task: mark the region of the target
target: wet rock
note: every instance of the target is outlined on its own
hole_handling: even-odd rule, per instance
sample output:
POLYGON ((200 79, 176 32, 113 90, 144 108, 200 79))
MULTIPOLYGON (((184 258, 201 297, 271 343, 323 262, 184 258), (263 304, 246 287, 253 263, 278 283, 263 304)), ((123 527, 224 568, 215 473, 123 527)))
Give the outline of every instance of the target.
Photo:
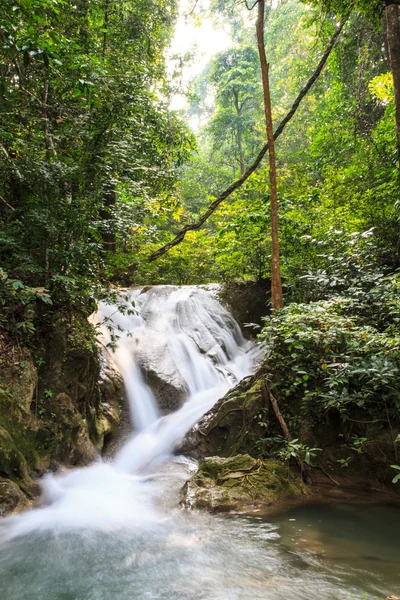
POLYGON ((82 314, 54 314, 41 334, 44 343, 35 350, 35 356, 27 348, 13 347, 9 340, 1 355, 7 357, 0 366, 0 475, 3 490, 8 490, 1 509, 3 514, 20 506, 19 495, 31 499, 38 495, 39 487, 32 481, 49 469, 56 469, 61 465, 69 466, 88 463, 96 457, 103 444, 105 433, 117 420, 118 389, 113 402, 110 388, 101 395, 99 387, 100 362, 93 328, 82 314), (8 488, 3 481, 9 481, 8 488))
POLYGON ((126 402, 122 375, 119 371, 110 353, 102 346, 100 348, 100 376, 98 381, 101 404, 101 413, 96 424, 99 436, 103 445, 105 439, 110 440, 118 435, 123 414, 123 408, 126 402))
POLYGON ((27 506, 27 498, 21 491, 17 484, 9 479, 1 478, 0 476, 0 517, 5 516, 5 515, 17 510, 21 510, 27 506))
POLYGON ((138 357, 145 381, 152 391, 157 401, 157 404, 162 411, 167 412, 171 412, 178 409, 183 403, 187 395, 187 388, 184 380, 176 371, 176 366, 168 356, 168 349, 164 347, 160 349, 161 355, 157 355, 157 365, 154 361, 154 357, 146 359, 142 356, 138 357))
POLYGON ((14 440, 6 430, 0 427, 0 473, 4 476, 8 477, 12 479, 17 479, 21 481, 28 480, 29 478, 26 460, 15 444, 14 440))
POLYGON ((217 455, 223 457, 228 457, 241 453, 245 453, 256 456, 260 455, 260 448, 257 444, 258 440, 266 436, 269 426, 269 409, 263 386, 263 370, 261 369, 255 374, 242 380, 237 386, 229 391, 199 422, 196 426, 189 431, 180 450, 184 454, 198 459, 206 456, 217 455))
POLYGON ((305 489, 299 478, 292 473, 288 467, 277 461, 256 459, 248 455, 239 455, 229 458, 213 457, 207 458, 200 463, 198 471, 184 486, 182 504, 189 508, 205 509, 214 512, 223 512, 259 506, 277 505, 291 498, 302 495, 305 489))

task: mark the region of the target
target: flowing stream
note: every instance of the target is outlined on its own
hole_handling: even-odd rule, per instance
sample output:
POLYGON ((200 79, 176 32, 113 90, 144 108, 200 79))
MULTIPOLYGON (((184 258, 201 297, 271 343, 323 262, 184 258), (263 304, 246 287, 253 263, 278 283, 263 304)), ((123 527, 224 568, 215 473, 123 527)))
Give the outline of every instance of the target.
POLYGON ((261 349, 245 339, 233 318, 217 301, 214 288, 159 286, 145 290, 134 289, 128 292, 135 305, 134 314, 121 314, 114 305, 102 305, 96 317, 106 343, 111 341, 110 325, 119 333, 114 359, 124 378, 133 429, 111 460, 99 460, 90 466, 45 476, 42 481, 43 493, 40 506, 0 522, 0 600, 7 600, 292 600, 341 600, 383 597, 400 591, 400 515, 397 507, 377 507, 352 511, 352 507, 303 508, 273 519, 256 515, 233 515, 223 518, 184 510, 179 507, 180 488, 197 466, 188 459, 173 453, 191 426, 233 385, 254 370, 261 349), (158 390, 152 391, 145 381, 158 376, 158 390), (173 404, 175 410, 165 414, 173 404))

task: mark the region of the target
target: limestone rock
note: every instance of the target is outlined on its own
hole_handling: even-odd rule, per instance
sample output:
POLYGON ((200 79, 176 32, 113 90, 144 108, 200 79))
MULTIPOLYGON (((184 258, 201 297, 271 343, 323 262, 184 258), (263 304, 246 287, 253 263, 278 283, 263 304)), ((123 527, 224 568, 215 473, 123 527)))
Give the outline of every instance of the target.
POLYGON ((119 430, 122 413, 122 410, 125 404, 125 397, 123 379, 110 353, 102 345, 100 348, 100 366, 99 389, 101 405, 101 415, 97 423, 97 427, 99 434, 103 442, 105 437, 109 438, 116 436, 119 430))
POLYGON ((199 422, 188 434, 180 450, 184 454, 198 459, 207 456, 216 455, 226 457, 242 453, 259 455, 259 447, 257 441, 266 436, 266 432, 269 426, 269 413, 263 388, 263 374, 262 369, 255 374, 242 380, 237 386, 229 391, 199 422))
POLYGON ((185 485, 183 489, 183 505, 189 508, 206 509, 213 512, 223 512, 263 505, 276 505, 288 499, 301 495, 304 491, 304 487, 300 480, 292 473, 288 467, 277 461, 256 459, 246 454, 228 458, 214 457, 208 458, 200 463, 198 471, 185 485))
POLYGON ((27 506, 27 499, 21 491, 17 484, 10 480, 4 478, 0 478, 0 517, 5 515, 16 510, 20 510, 27 506))

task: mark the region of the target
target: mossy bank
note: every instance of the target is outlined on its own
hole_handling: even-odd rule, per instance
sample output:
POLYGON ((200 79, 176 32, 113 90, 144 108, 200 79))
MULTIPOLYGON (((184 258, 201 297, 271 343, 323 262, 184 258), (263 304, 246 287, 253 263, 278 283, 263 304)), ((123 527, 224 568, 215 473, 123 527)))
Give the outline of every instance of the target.
POLYGON ((215 511, 244 509, 259 506, 278 508, 281 504, 323 500, 352 498, 359 494, 388 499, 399 500, 399 486, 392 483, 393 473, 390 465, 395 459, 392 439, 393 433, 385 423, 368 423, 362 413, 350 415, 351 419, 344 423, 333 411, 322 419, 309 415, 301 420, 299 429, 291 417, 296 407, 291 405, 291 413, 283 402, 281 408, 293 433, 301 442, 296 456, 283 455, 282 449, 285 445, 281 429, 270 401, 266 363, 253 376, 246 378, 226 394, 200 421, 187 435, 179 451, 200 461, 198 471, 185 486, 183 505, 215 511), (304 460, 306 448, 317 448, 308 466, 307 487, 303 483, 297 458, 304 460))
POLYGON ((106 352, 101 352, 96 341, 94 330, 82 313, 55 313, 47 323, 46 328, 29 347, 18 345, 4 338, 0 339, 1 349, 0 376, 0 515, 23 508, 37 496, 40 490, 35 480, 48 470, 53 470, 61 466, 83 465, 94 459, 102 449, 106 441, 117 431, 123 397, 123 382, 106 352))

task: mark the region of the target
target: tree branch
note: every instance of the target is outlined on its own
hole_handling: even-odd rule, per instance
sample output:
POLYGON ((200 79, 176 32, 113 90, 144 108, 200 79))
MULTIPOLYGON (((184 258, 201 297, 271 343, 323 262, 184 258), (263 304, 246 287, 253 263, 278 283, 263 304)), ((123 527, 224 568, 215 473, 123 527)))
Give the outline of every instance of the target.
POLYGON ((184 14, 183 17, 186 18, 191 17, 194 12, 196 8, 199 1, 200 0, 195 0, 194 4, 192 8, 189 13, 184 14))
MULTIPOLYGON (((214 200, 196 222, 188 224, 178 231, 172 240, 151 254, 148 258, 148 262, 153 262, 162 256, 174 247, 182 242, 189 231, 199 230, 224 200, 244 184, 249 177, 255 172, 268 150, 268 143, 261 150, 252 164, 240 178, 235 181, 214 200)), ((286 126, 293 117, 308 92, 317 80, 323 69, 343 28, 349 17, 350 12, 339 24, 326 49, 317 67, 300 92, 291 108, 274 133, 274 139, 279 138, 286 126)), ((136 265, 131 265, 127 271, 132 271, 136 270, 136 265)))
POLYGON ((0 200, 5 204, 7 208, 13 211, 15 211, 15 208, 8 203, 2 196, 0 196, 0 200))

